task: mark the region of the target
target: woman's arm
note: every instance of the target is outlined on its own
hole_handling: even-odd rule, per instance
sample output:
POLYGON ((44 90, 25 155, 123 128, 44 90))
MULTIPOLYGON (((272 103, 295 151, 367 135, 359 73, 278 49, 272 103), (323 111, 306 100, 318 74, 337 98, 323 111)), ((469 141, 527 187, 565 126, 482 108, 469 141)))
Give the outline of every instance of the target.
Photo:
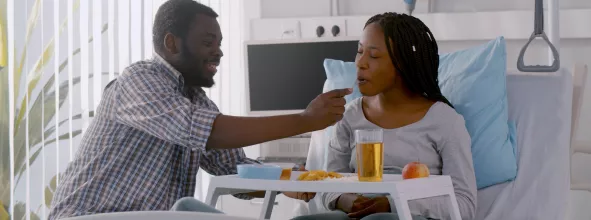
MULTIPOLYGON (((351 128, 346 119, 344 119, 338 122, 334 128, 330 128, 332 136, 327 151, 327 171, 331 171, 345 173, 351 173, 352 171, 349 165, 351 160, 352 152, 351 146, 352 134, 351 128)), ((319 193, 322 203, 326 209, 331 210, 340 209, 346 212, 350 209, 350 203, 355 200, 356 196, 355 194, 329 193, 319 193), (342 201, 337 205, 338 200, 342 201), (343 199, 339 199, 342 195, 343 199)))
MULTIPOLYGON (((451 177, 459 209, 462 219, 470 220, 474 218, 476 210, 476 194, 477 190, 471 151, 471 140, 465 126, 463 118, 459 117, 452 126, 447 136, 443 139, 442 143, 437 143, 443 166, 442 171, 442 175, 448 175, 451 177)), ((442 197, 414 200, 409 202, 409 206, 412 214, 439 219, 448 219, 450 215, 448 208, 448 203, 446 199, 442 197)))

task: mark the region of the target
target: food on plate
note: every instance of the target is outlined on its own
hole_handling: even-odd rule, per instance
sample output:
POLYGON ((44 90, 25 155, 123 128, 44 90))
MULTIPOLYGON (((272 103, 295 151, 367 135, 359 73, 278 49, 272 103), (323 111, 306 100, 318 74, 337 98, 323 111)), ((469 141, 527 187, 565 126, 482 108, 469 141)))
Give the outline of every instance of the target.
POLYGON ((428 177, 430 174, 428 167, 424 164, 416 161, 415 162, 411 162, 405 165, 402 171, 402 175, 403 179, 408 179, 419 178, 428 177))
POLYGON ((290 180, 291 178, 291 173, 292 169, 290 168, 284 168, 282 171, 282 172, 280 176, 280 180, 290 180))
POLYGON ((312 171, 308 171, 301 174, 300 175, 297 180, 300 181, 319 181, 324 180, 328 178, 334 179, 335 178, 339 178, 344 177, 340 174, 335 172, 329 172, 321 170, 314 170, 312 171))

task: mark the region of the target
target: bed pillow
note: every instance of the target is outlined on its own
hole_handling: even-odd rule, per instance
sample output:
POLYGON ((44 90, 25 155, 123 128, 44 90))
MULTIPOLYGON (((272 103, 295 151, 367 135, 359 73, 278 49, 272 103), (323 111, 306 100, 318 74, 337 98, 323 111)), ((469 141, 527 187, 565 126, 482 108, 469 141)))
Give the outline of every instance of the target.
POLYGON ((353 87, 353 91, 352 94, 345 96, 347 103, 353 100, 362 96, 356 84, 354 84, 357 78, 356 67, 354 62, 347 62, 339 60, 329 59, 325 59, 323 64, 325 69, 327 79, 324 84, 323 92, 327 92, 336 89, 350 88, 353 87))
MULTIPOLYGON (((357 85, 354 85, 357 77, 355 62, 347 62, 339 60, 329 59, 325 59, 323 64, 325 69, 327 79, 324 84, 323 92, 327 92, 336 89, 350 88, 353 87, 353 91, 352 94, 345 96, 346 102, 349 103, 353 100, 362 96, 357 85)), ((326 169, 326 164, 327 158, 326 149, 335 126, 330 126, 325 129, 313 132, 312 131, 310 144, 307 157, 306 168, 308 170, 326 169)))
MULTIPOLYGON (((466 126, 472 140, 472 152, 478 189, 515 179, 517 172, 517 161, 515 151, 515 131, 513 123, 508 121, 508 112, 506 92, 506 60, 505 41, 502 36, 484 44, 467 49, 440 55, 439 82, 442 92, 454 106, 457 112, 463 116, 466 122, 466 126)), ((346 62, 338 60, 326 59, 324 65, 327 77, 324 87, 324 92, 334 89, 351 87, 356 79, 356 68, 354 62, 346 62)), ((346 97, 347 102, 362 96, 355 85, 353 94, 346 97)), ((308 160, 321 159, 326 163, 326 155, 324 151, 308 160)), ((332 126, 324 131, 324 142, 330 139, 332 126)), ((319 143, 321 149, 327 145, 319 143)))
POLYGON ((443 94, 452 104, 458 113, 464 117, 465 123, 472 140, 472 152, 477 184, 478 189, 515 179, 517 172, 517 161, 515 153, 515 133, 513 125, 508 121, 508 107, 506 83, 506 49, 504 37, 499 37, 487 43, 467 49, 440 55, 439 76, 439 83, 443 94))
MULTIPOLYGON (((354 62, 347 62, 339 60, 329 59, 325 59, 324 66, 327 78, 324 85, 323 92, 327 92, 336 89, 350 88, 353 87, 353 91, 350 95, 344 96, 347 104, 356 99, 362 96, 357 85, 355 83, 357 78, 356 67, 354 62)), ((322 148, 327 148, 324 146, 328 146, 328 142, 331 140, 331 136, 334 131, 334 126, 330 126, 324 130, 322 148)), ((323 162, 321 165, 324 170, 326 169, 327 155, 325 149, 321 158, 323 162)))

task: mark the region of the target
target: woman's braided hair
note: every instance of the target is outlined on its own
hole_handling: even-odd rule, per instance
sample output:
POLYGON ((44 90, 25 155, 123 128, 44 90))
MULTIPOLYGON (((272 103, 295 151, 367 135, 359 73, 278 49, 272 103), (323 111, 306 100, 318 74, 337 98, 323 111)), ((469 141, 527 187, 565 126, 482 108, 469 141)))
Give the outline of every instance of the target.
POLYGON ((439 60, 438 47, 435 38, 428 28, 422 21, 412 16, 390 12, 376 15, 370 18, 364 26, 377 22, 381 27, 384 33, 386 45, 393 64, 397 72, 402 78, 404 84, 412 93, 419 94, 432 101, 441 101, 453 108, 452 104, 443 96, 438 83, 438 72, 439 60))

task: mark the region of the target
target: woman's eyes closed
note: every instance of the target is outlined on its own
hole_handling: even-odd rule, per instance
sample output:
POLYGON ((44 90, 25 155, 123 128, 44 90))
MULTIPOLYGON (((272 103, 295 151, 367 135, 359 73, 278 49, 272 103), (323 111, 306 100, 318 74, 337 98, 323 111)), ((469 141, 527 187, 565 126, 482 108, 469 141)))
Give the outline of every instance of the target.
MULTIPOLYGON (((375 55, 370 53, 369 56, 371 58, 379 58, 375 55)), ((356 52, 360 55, 361 55, 365 52, 359 50, 356 52)))

